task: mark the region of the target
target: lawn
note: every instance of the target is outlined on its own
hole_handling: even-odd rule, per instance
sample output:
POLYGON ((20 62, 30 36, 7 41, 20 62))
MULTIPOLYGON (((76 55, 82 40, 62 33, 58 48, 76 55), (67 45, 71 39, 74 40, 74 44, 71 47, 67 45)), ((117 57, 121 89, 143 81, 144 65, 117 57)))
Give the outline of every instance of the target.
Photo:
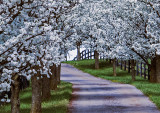
MULTIPOLYGON (((42 104, 42 113, 66 113, 67 111, 67 107, 69 103, 69 99, 71 98, 72 88, 72 84, 66 82, 62 82, 60 83, 62 84, 58 85, 58 89, 56 91, 52 91, 51 94, 51 99, 47 101, 43 101, 42 104)), ((26 89, 20 93, 20 99, 21 103, 20 110, 21 113, 28 113, 30 112, 31 104, 31 98, 32 94, 31 91, 31 87, 30 87, 26 89)), ((0 113, 10 113, 11 111, 10 104, 6 104, 8 105, 1 106, 0 109, 0 113)))
POLYGON ((151 83, 147 80, 144 80, 146 79, 139 77, 141 76, 136 76, 136 81, 133 82, 131 79, 131 74, 126 71, 121 70, 118 66, 117 70, 117 77, 113 76, 113 71, 112 64, 108 64, 110 63, 102 60, 100 60, 100 69, 96 70, 94 68, 94 60, 83 60, 81 61, 72 61, 64 62, 70 64, 83 71, 90 74, 95 76, 98 77, 116 82, 122 83, 129 84, 133 85, 142 91, 145 95, 149 97, 151 101, 153 101, 157 106, 160 110, 160 84, 156 83, 151 83))

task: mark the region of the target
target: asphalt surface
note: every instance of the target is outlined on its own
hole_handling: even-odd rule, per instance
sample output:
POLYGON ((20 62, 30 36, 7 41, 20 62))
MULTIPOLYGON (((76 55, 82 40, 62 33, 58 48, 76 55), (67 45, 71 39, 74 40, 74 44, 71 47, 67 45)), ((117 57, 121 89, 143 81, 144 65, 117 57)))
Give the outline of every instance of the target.
POLYGON ((69 105, 68 110, 69 113, 160 113, 160 112, 154 104, 150 101, 148 97, 144 96, 142 92, 131 85, 125 84, 114 83, 110 81, 95 77, 81 71, 68 64, 62 64, 61 79, 62 80, 69 82, 73 84, 73 89, 72 98, 69 105))

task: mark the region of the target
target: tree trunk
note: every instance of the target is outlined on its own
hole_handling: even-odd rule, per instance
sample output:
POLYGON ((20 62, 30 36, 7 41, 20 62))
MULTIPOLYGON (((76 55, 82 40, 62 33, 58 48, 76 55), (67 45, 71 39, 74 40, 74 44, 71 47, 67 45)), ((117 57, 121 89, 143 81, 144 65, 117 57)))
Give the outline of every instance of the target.
POLYGON ((131 72, 132 77, 132 81, 135 81, 136 80, 135 75, 135 66, 136 64, 134 60, 131 60, 131 66, 132 74, 131 72))
POLYGON ((47 75, 43 75, 42 84, 42 98, 43 100, 47 100, 50 99, 51 95, 50 90, 50 78, 47 77, 47 75))
POLYGON ((150 73, 150 82, 155 83, 156 81, 156 57, 151 60, 150 73))
POLYGON ((99 53, 96 51, 94 51, 95 59, 95 69, 99 69, 99 53))
POLYGON ((51 65, 51 71, 52 75, 50 75, 50 86, 51 90, 56 90, 57 88, 57 75, 56 70, 56 66, 55 63, 52 67, 51 65))
POLYGON ((67 60, 67 53, 65 56, 66 62, 67 60))
POLYGON ((58 65, 57 70, 57 84, 60 84, 60 80, 61 70, 61 65, 62 64, 58 65))
POLYGON ((41 113, 42 112, 41 109, 41 101, 42 97, 41 94, 42 88, 41 90, 42 83, 41 85, 42 82, 40 76, 39 78, 39 74, 35 74, 37 75, 32 76, 31 80, 32 84, 32 102, 31 109, 30 113, 41 113))
POLYGON ((11 113, 20 113, 20 103, 19 94, 20 90, 19 83, 19 79, 18 81, 19 76, 17 75, 16 75, 12 77, 12 80, 15 82, 11 84, 11 113))
POLYGON ((116 71, 116 59, 117 58, 113 59, 113 75, 116 76, 117 76, 116 71))
POLYGON ((78 44, 77 47, 77 59, 78 61, 81 60, 81 56, 80 49, 80 44, 78 44))
POLYGON ((160 83, 160 55, 157 55, 156 66, 156 71, 157 81, 155 82, 160 83))

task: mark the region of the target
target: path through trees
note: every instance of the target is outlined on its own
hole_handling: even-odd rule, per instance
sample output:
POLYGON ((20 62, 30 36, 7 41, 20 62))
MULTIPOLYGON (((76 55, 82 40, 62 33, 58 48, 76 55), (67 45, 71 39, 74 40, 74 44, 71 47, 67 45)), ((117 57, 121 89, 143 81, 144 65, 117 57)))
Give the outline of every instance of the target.
MULTIPOLYGON (((160 4, 159 0, 0 0, 0 93, 11 90, 12 94, 11 101, 7 95, 0 100, 4 102, 11 102, 14 107, 11 107, 13 113, 19 113, 20 104, 19 97, 19 83, 18 79, 20 76, 24 76, 32 82, 32 102, 31 113, 41 113, 41 95, 37 95, 41 92, 46 90, 41 90, 42 86, 42 78, 44 83, 49 80, 50 88, 48 86, 47 92, 43 93, 43 97, 47 97, 44 95, 50 95, 50 90, 54 90, 57 88, 57 84, 60 83, 59 76, 60 71, 59 71, 61 62, 66 60, 65 57, 69 51, 78 48, 78 61, 80 57, 79 49, 82 45, 95 51, 95 56, 96 62, 95 69, 99 69, 99 56, 103 55, 107 58, 112 59, 140 60, 146 63, 150 70, 150 82, 156 82, 160 83, 160 70, 159 72, 160 63, 160 4), (13 103, 15 98, 17 102, 13 103)), ((134 71, 134 65, 132 69, 134 71)))
POLYGON ((134 86, 126 84, 113 83, 113 82, 94 77, 77 69, 70 65, 66 64, 62 64, 62 80, 73 83, 73 97, 71 103, 70 102, 69 112, 76 113, 160 113, 155 106, 148 98, 149 97, 144 96, 142 92, 135 88, 134 86))

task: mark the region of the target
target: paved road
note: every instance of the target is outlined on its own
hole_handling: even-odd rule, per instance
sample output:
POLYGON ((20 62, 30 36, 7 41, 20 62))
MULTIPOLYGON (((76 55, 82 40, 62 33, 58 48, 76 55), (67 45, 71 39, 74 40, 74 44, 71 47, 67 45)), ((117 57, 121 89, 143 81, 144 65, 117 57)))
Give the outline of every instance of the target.
POLYGON ((114 83, 110 81, 98 78, 90 75, 79 70, 70 65, 66 64, 62 64, 62 73, 61 71, 62 76, 62 80, 73 83, 73 89, 72 100, 70 103, 69 109, 69 113, 160 113, 155 106, 148 98, 149 97, 144 96, 142 92, 131 85, 125 84, 114 83))

